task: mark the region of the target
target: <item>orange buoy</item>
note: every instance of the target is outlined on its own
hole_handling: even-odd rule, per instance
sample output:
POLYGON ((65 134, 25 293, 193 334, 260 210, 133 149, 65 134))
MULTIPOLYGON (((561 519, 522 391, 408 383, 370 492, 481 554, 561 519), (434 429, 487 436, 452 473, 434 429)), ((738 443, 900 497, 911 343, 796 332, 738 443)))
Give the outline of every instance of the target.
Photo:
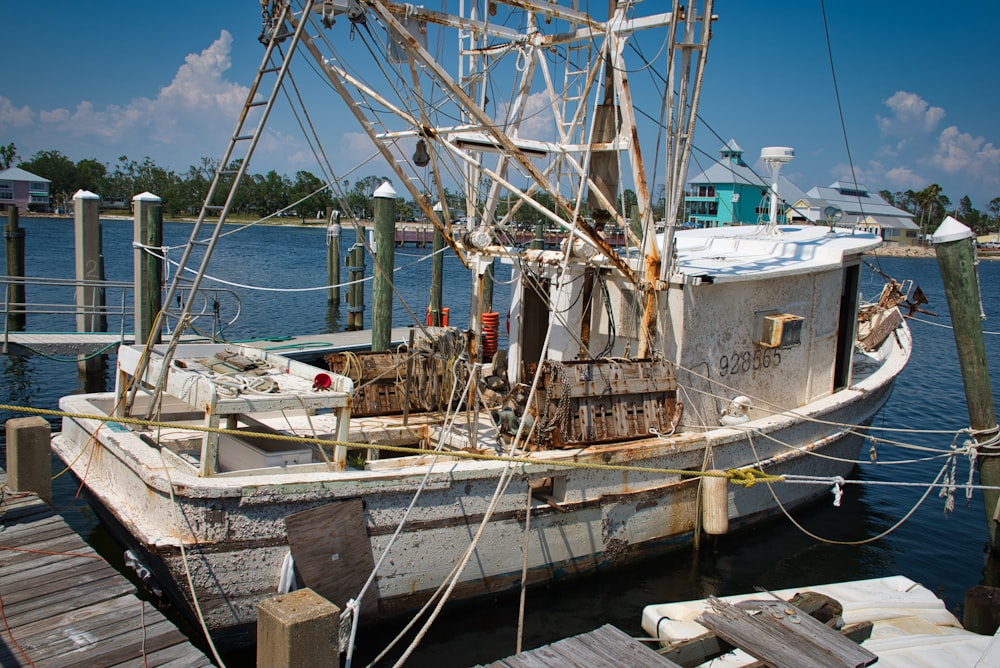
POLYGON ((499 341, 499 312, 487 312, 482 314, 483 334, 483 345, 482 354, 484 359, 491 359, 498 349, 499 341))
MULTIPOLYGON (((441 309, 440 326, 447 327, 449 323, 449 308, 444 307, 441 309)), ((427 326, 433 326, 433 314, 429 305, 427 308, 425 322, 427 326)))

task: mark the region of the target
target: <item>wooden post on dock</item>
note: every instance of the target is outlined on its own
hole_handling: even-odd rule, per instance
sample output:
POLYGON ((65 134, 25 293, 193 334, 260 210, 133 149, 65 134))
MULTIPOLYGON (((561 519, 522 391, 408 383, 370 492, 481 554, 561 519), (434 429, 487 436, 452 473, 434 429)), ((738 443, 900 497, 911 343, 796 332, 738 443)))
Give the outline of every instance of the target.
POLYGON ((51 505, 52 501, 52 471, 50 443, 51 430, 48 422, 38 415, 33 417, 9 419, 6 423, 7 485, 16 492, 32 492, 51 505))
POLYGON ((339 639, 340 608, 310 589, 300 589, 290 593, 263 600, 258 605, 256 666, 272 668, 310 668, 314 666, 339 666, 341 649, 339 639))
MULTIPOLYGON (((364 314, 364 287, 363 283, 364 273, 364 248, 359 238, 349 251, 349 258, 350 264, 347 268, 348 270, 350 283, 348 287, 348 307, 347 330, 351 331, 363 329, 364 314)), ((365 230, 361 227, 355 234, 363 234, 365 230)))
POLYGON ((143 343, 147 341, 154 344, 162 342, 160 330, 151 331, 162 306, 162 259, 147 249, 160 249, 163 244, 161 198, 149 192, 144 192, 133 197, 134 209, 134 239, 135 243, 133 268, 134 274, 134 315, 135 339, 136 343, 143 343))
POLYGON ((545 230, 546 224, 543 219, 535 223, 535 235, 530 244, 530 248, 535 249, 545 249, 545 230))
MULTIPOLYGON (((432 257, 431 288, 429 302, 430 321, 428 324, 438 327, 442 326, 443 259, 444 237, 439 227, 435 224, 432 245, 432 257)), ((440 202, 434 205, 433 210, 440 215, 443 211, 443 206, 440 202)))
MULTIPOLYGON (((983 316, 972 230, 949 215, 933 234, 932 238, 943 281, 950 313, 967 402, 971 428, 978 444, 996 438, 998 430, 982 329, 983 316)), ((997 524, 1000 520, 998 503, 1000 492, 993 490, 982 490, 992 549, 999 552, 997 524)), ((980 455, 977 459, 981 483, 988 486, 1000 486, 1000 458, 980 455)))
POLYGON ((388 351, 391 339, 395 237, 396 199, 397 194, 387 180, 373 192, 374 206, 375 254, 373 265, 373 306, 372 329, 372 351, 388 351))
POLYGON ((483 277, 482 296, 483 307, 482 312, 485 313, 493 311, 494 278, 494 274, 497 264, 497 258, 493 257, 483 277))
POLYGON ((340 215, 339 211, 332 211, 327 228, 327 270, 328 280, 327 285, 332 287, 328 288, 327 298, 328 304, 335 309, 339 309, 341 293, 340 284, 340 243, 342 228, 339 221, 340 215))
MULTIPOLYGON (((77 282, 95 282, 93 285, 78 285, 76 289, 76 324, 78 332, 100 332, 101 319, 99 309, 103 305, 99 297, 99 288, 95 284, 102 277, 101 262, 101 234, 99 218, 99 196, 89 191, 79 190, 74 196, 75 275, 77 282)), ((100 358, 88 358, 78 355, 78 368, 80 372, 88 375, 99 371, 103 365, 100 358)))
MULTIPOLYGON (((7 276, 25 278, 25 231, 19 227, 19 213, 17 205, 10 203, 7 207, 8 218, 7 227, 5 232, 7 276)), ((26 320, 25 307, 25 284, 21 283, 9 283, 7 287, 7 305, 6 328, 11 331, 22 331, 25 327, 26 320)))

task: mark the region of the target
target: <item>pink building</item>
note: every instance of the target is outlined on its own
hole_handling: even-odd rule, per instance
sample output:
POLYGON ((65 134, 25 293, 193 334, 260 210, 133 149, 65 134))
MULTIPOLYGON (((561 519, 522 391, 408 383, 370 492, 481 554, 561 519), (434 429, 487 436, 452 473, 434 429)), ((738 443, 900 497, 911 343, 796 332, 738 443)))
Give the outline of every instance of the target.
POLYGON ((22 211, 37 211, 46 212, 50 211, 50 180, 41 177, 16 167, 13 167, 0 171, 0 209, 12 204, 22 211))

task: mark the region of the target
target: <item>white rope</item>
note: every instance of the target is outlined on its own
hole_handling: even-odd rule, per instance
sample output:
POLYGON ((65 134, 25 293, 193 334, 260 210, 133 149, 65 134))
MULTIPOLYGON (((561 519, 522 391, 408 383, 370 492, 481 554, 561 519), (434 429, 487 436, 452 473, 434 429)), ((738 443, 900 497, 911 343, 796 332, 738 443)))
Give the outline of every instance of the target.
POLYGON ((186 577, 199 624, 218 666, 225 668, 225 664, 218 652, 213 641, 199 603, 197 594, 190 571, 188 561, 181 530, 181 525, 174 493, 174 488, 170 474, 170 468, 163 456, 163 451, 161 447, 158 451, 162 465, 162 470, 167 478, 172 514, 177 531, 177 538, 186 577))
MULTIPOLYGON (((373 280, 373 276, 367 276, 355 281, 348 281, 337 284, 300 288, 278 288, 257 286, 232 282, 205 273, 204 278, 231 287, 259 291, 285 293, 291 293, 319 291, 337 288, 344 288, 356 283, 369 281, 373 280)), ((133 242, 133 247, 142 249, 151 255, 166 262, 171 266, 180 267, 178 262, 167 258, 165 254, 161 255, 154 252, 158 247, 145 246, 133 242)), ((397 273, 415 265, 433 258, 435 254, 447 250, 447 245, 438 251, 422 256, 417 260, 394 268, 392 273, 397 273)), ((188 273, 196 273, 193 269, 185 268, 188 273)))
MULTIPOLYGON (((406 523, 422 492, 430 478, 439 455, 435 454, 423 478, 415 491, 410 503, 399 522, 394 532, 356 598, 351 600, 344 614, 352 614, 352 623, 349 643, 345 657, 345 668, 350 668, 353 657, 354 642, 359 624, 358 606, 355 602, 361 600, 371 585, 406 523)), ((450 414, 450 422, 446 419, 437 442, 434 453, 439 453, 443 451, 444 444, 452 431, 457 417, 457 411, 450 414)), ((462 359, 458 358, 452 365, 453 370, 452 374, 453 380, 449 405, 454 405, 455 392, 457 391, 459 374, 455 371, 455 367, 462 359)), ((464 402, 476 375, 470 372, 469 378, 459 398, 459 403, 464 402)), ((405 628, 397 638, 393 640, 383 653, 393 646, 406 630, 405 628)))
MULTIPOLYGON (((892 533, 913 515, 937 484, 948 465, 947 461, 933 481, 914 505, 899 521, 878 535, 857 541, 840 541, 822 537, 808 530, 792 517, 775 492, 772 483, 764 481, 775 503, 790 522, 804 534, 816 540, 831 544, 844 545, 862 545, 874 542, 892 533)), ((751 437, 748 432, 748 438, 759 467, 760 461, 751 437)), ((823 484, 831 484, 829 477, 823 484)), ((862 482, 860 481, 844 481, 844 483, 851 482, 862 482)), ((785 478, 790 476, 781 476, 785 478)))
MULTIPOLYGON (((454 574, 431 615, 395 665, 400 667, 417 647, 441 611, 471 558, 486 527, 491 520, 499 499, 513 478, 510 474, 514 468, 509 463, 501 471, 497 486, 475 534, 462 559, 453 570, 454 574)), ((546 358, 555 319, 550 317, 539 355, 540 360, 546 358)), ((513 453, 523 438, 528 438, 524 431, 524 420, 521 421, 508 449, 508 455, 513 453)), ((540 364, 528 393, 526 404, 530 406, 535 396, 541 375, 542 366, 540 364)), ((565 276, 570 254, 566 253, 563 258, 559 277, 565 276)))
MULTIPOLYGON (((913 321, 929 325, 946 329, 953 330, 954 326, 946 324, 934 322, 913 316, 907 316, 907 319, 913 321)), ((983 330, 981 334, 988 335, 1000 335, 1000 331, 991 331, 983 330)))

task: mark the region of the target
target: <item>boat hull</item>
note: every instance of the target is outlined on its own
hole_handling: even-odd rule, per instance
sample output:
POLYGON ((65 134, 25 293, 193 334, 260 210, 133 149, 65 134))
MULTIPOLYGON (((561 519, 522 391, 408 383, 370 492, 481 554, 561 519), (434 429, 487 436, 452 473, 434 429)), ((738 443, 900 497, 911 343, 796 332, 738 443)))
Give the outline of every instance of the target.
MULTIPOLYGON (((513 465, 505 488, 491 504, 507 465, 501 462, 441 461, 428 476, 426 465, 363 471, 203 478, 178 475, 159 452, 122 427, 81 417, 67 418, 52 445, 150 562, 165 588, 193 618, 199 617, 225 646, 251 643, 258 602, 277 593, 282 565, 288 554, 327 555, 321 564, 296 561, 296 571, 320 573, 304 581, 341 606, 360 592, 376 559, 392 546, 360 607, 363 622, 411 613, 430 598, 475 541, 476 546, 451 594, 451 600, 476 598, 519 587, 523 577, 529 585, 576 577, 619 566, 689 544, 699 526, 699 479, 678 472, 712 469, 757 469, 771 475, 848 476, 863 443, 863 431, 830 425, 867 425, 887 399, 895 373, 886 372, 797 412, 773 416, 739 427, 562 452, 540 453, 534 463, 513 465), (419 488, 419 497, 402 530, 392 537, 419 488), (527 514, 530 504, 526 570, 521 573, 527 514), (289 530, 297 516, 305 517, 295 535, 289 530), (99 447, 87 446, 96 431, 99 447), (558 465, 566 461, 577 462, 573 469, 558 465)), ((731 530, 739 530, 828 494, 830 485, 757 484, 747 487, 729 485, 727 502, 731 530)), ((104 395, 77 395, 63 399, 62 409, 74 414, 92 414, 104 395)))

